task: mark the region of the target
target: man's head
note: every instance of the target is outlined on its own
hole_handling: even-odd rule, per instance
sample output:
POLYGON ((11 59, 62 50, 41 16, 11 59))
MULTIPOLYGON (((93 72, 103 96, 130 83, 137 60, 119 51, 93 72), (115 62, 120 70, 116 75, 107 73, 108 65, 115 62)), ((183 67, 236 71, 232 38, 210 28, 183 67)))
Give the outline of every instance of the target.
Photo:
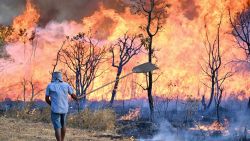
POLYGON ((52 75, 52 80, 51 81, 53 82, 57 80, 63 82, 62 73, 60 72, 53 72, 52 75))

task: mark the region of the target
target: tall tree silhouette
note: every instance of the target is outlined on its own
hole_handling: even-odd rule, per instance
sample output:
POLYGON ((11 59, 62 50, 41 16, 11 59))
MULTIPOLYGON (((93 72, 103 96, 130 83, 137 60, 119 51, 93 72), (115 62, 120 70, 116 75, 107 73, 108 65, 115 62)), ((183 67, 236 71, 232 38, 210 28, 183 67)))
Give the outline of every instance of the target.
POLYGON ((123 38, 119 38, 115 44, 111 45, 110 52, 111 50, 112 56, 112 66, 116 68, 117 68, 116 80, 112 91, 112 97, 111 95, 110 105, 112 106, 114 99, 116 95, 119 82, 119 79, 122 72, 123 68, 135 55, 139 54, 139 53, 141 49, 144 44, 143 40, 142 35, 136 35, 130 36, 126 34, 124 34, 123 38))
MULTIPOLYGON (((139 15, 143 15, 146 19, 146 24, 141 26, 140 26, 146 33, 148 37, 147 39, 147 43, 146 48, 148 52, 148 61, 149 63, 153 63, 153 58, 155 51, 154 53, 155 50, 153 46, 153 40, 159 31, 163 28, 163 24, 164 24, 167 17, 167 9, 170 5, 164 0, 131 0, 132 4, 132 8, 135 13, 139 15)), ((152 93, 153 85, 154 79, 153 81, 153 76, 152 72, 149 72, 146 77, 147 77, 147 88, 146 88, 148 95, 148 100, 151 113, 151 118, 152 118, 154 111, 154 105, 152 93)))
POLYGON ((245 52, 246 58, 249 63, 250 61, 250 6, 245 8, 240 12, 238 14, 237 12, 235 17, 232 17, 230 10, 229 11, 230 22, 233 30, 232 33, 234 36, 240 48, 244 50, 245 52))
POLYGON ((215 35, 211 37, 215 38, 211 41, 209 38, 209 33, 206 20, 205 23, 205 27, 206 31, 205 38, 205 44, 207 56, 207 58, 205 61, 205 66, 201 66, 204 73, 207 77, 210 82, 210 84, 208 85, 204 84, 211 89, 210 92, 210 97, 207 105, 206 107, 205 103, 203 99, 203 106, 207 109, 209 109, 211 105, 213 100, 214 100, 217 113, 217 119, 219 123, 219 108, 222 98, 224 89, 223 84, 227 78, 231 77, 234 73, 231 71, 222 72, 222 69, 225 68, 225 64, 222 59, 221 46, 221 32, 220 34, 222 20, 223 16, 221 15, 219 20, 220 20, 217 27, 217 31, 215 35))

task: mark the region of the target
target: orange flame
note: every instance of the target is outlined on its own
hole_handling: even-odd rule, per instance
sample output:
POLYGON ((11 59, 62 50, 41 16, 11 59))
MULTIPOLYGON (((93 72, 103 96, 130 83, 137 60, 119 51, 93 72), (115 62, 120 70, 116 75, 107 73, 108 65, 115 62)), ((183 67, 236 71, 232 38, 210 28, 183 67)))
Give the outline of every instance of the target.
MULTIPOLYGON (((222 26, 223 37, 221 39, 225 62, 235 59, 236 54, 238 58, 244 58, 244 53, 239 49, 234 46, 234 37, 229 34, 224 34, 232 31, 228 19, 228 13, 227 9, 230 8, 233 14, 242 10, 249 0, 243 0, 239 1, 231 0, 226 1, 222 0, 192 0, 192 5, 186 0, 170 0, 172 5, 169 9, 169 16, 166 24, 162 26, 164 28, 154 39, 153 45, 156 51, 157 63, 162 74, 154 84, 153 90, 154 96, 167 97, 177 97, 183 99, 190 95, 197 95, 199 99, 203 95, 209 96, 209 89, 204 86, 201 82, 207 82, 201 69, 200 64, 205 63, 202 59, 205 55, 203 40, 204 34, 204 16, 209 22, 208 26, 211 38, 216 34, 216 27, 218 23, 218 18, 221 12, 224 16, 222 26), (199 92, 197 90, 201 87, 199 92)), ((2 93, 1 97, 9 97, 16 99, 18 95, 22 95, 22 87, 19 80, 26 74, 31 74, 35 80, 40 82, 40 87, 45 87, 50 80, 50 70, 54 61, 57 52, 66 36, 73 36, 79 32, 86 31, 90 26, 94 31, 98 30, 96 37, 109 43, 122 36, 123 32, 138 33, 142 33, 138 26, 145 24, 146 19, 142 16, 132 14, 128 6, 123 13, 119 13, 113 10, 102 7, 92 15, 84 18, 82 22, 70 21, 65 21, 60 23, 52 21, 43 28, 37 27, 39 39, 37 40, 36 57, 31 64, 28 60, 24 60, 20 53, 23 48, 23 40, 14 40, 18 42, 8 45, 7 49, 9 53, 15 61, 6 65, 5 70, 1 76, 1 81, 0 88, 2 93), (10 90, 11 86, 15 86, 15 90, 10 90)), ((145 86, 145 76, 142 74, 135 74, 125 79, 120 81, 119 89, 115 100, 125 100, 133 98, 147 98, 146 92, 141 89, 135 82, 139 83, 145 86)), ((15 31, 12 39, 18 39, 19 34, 21 29, 26 29, 29 34, 33 31, 39 21, 40 14, 33 3, 32 5, 32 0, 27 0, 25 11, 14 19, 13 24, 15 31)), ((250 84, 249 73, 238 72, 225 83, 225 97, 229 97, 233 94, 243 100, 250 95, 250 84), (243 93, 243 95, 235 95, 238 93, 243 93)), ((101 64, 103 69, 110 68, 108 71, 94 81, 93 89, 105 84, 115 78, 115 69, 110 67, 110 62, 101 64)), ((109 100, 111 95, 112 85, 88 96, 89 100, 109 100)), ((142 53, 131 60, 129 64, 124 69, 124 74, 130 71, 132 67, 147 61, 146 55, 142 53)), ((34 45, 30 43, 25 46, 31 52, 34 45)), ((45 97, 41 94, 40 98, 45 97)), ((60 66, 62 69, 66 66, 60 66)), ((227 70, 231 68, 224 68, 227 70)))
POLYGON ((214 121, 212 124, 208 125, 197 125, 193 128, 190 128, 190 130, 199 130, 211 132, 220 131, 223 135, 227 135, 229 133, 228 129, 229 125, 229 123, 227 119, 223 119, 226 120, 223 122, 225 122, 224 124, 217 122, 219 121, 214 121))
POLYGON ((32 0, 27 0, 26 4, 26 8, 24 12, 20 15, 15 18, 13 22, 13 28, 17 30, 24 29, 29 29, 35 27, 38 21, 40 16, 37 9, 34 8, 36 7, 32 4, 32 0))
POLYGON ((40 13, 39 15, 38 11, 32 3, 32 0, 26 0, 26 7, 24 12, 20 15, 14 18, 12 26, 14 29, 14 33, 6 40, 11 41, 17 41, 17 39, 21 39, 19 40, 23 42, 29 41, 28 40, 29 37, 26 36, 32 36, 30 35, 36 26, 39 20, 40 16, 40 13))
POLYGON ((119 120, 137 120, 138 119, 140 115, 140 110, 142 109, 138 108, 134 108, 136 109, 131 109, 133 110, 130 109, 128 114, 125 115, 120 118, 119 120))

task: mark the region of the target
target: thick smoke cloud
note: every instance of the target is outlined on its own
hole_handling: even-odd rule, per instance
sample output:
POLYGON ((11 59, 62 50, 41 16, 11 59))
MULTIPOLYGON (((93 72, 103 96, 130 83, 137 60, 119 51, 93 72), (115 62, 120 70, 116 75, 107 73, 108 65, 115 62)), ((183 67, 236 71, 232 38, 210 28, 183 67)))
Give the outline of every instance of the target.
MULTIPOLYGON (((99 6, 103 5, 106 8, 111 9, 115 9, 116 12, 122 12, 125 10, 126 4, 121 0, 33 0, 33 2, 39 11, 41 15, 39 23, 38 22, 39 26, 44 26, 51 21, 57 21, 59 22, 67 20, 73 20, 78 21, 82 19, 83 17, 90 16, 101 7, 99 6)), ((15 16, 20 14, 23 10, 25 6, 25 0, 0 0, 1 1, 0 8, 0 24, 11 24, 12 21, 15 16)))
POLYGON ((15 17, 24 10, 25 6, 25 0, 0 0, 0 24, 7 25, 11 24, 11 22, 13 19, 15 17))
MULTIPOLYGON (((57 21, 59 22, 67 20, 73 20, 78 21, 82 19, 84 17, 90 16, 96 11, 100 8, 101 5, 108 9, 115 9, 117 13, 118 12, 124 12, 125 9, 128 5, 128 0, 33 0, 33 2, 37 8, 38 8, 41 15, 39 22, 39 26, 44 26, 51 21, 57 21)), ((12 21, 14 17, 18 15, 24 10, 25 6, 26 0, 0 0, 0 24, 11 24, 12 21)), ((184 16, 188 18, 190 20, 192 20, 199 15, 199 6, 196 4, 194 0, 179 0, 184 16)))
POLYGON ((118 12, 123 12, 125 8, 124 3, 121 1, 115 0, 117 1, 111 0, 62 0, 52 0, 54 1, 48 0, 38 0, 34 2, 40 10, 41 16, 40 23, 41 25, 45 25, 47 23, 52 20, 60 21, 67 20, 73 20, 77 21, 82 19, 84 17, 92 15, 93 13, 99 9, 102 3, 105 8, 109 8, 114 9, 118 12))
POLYGON ((194 0, 180 0, 181 6, 182 10, 183 8, 184 16, 190 20, 192 20, 197 17, 199 16, 199 12, 198 9, 199 11, 199 6, 197 6, 194 0))

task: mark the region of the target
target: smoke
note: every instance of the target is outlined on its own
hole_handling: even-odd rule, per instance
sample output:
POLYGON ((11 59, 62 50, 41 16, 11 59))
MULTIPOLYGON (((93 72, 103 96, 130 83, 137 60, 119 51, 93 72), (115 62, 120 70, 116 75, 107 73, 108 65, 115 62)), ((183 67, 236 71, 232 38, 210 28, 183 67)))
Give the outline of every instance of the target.
POLYGON ((113 27, 115 27, 116 24, 115 21, 114 21, 109 17, 105 17, 101 19, 99 19, 101 20, 92 27, 96 27, 95 30, 98 31, 99 31, 96 36, 97 39, 104 39, 109 36, 112 35, 113 31, 114 33, 114 28, 110 28, 113 27))
POLYGON ((0 24, 7 25, 11 24, 12 21, 14 17, 16 17, 18 15, 24 10, 25 6, 25 0, 0 0, 0 24))
MULTIPOLYGON (((117 13, 122 13, 126 10, 124 9, 129 6, 129 1, 127 0, 71 0, 52 0, 54 1, 48 0, 36 0, 32 2, 36 7, 41 15, 38 25, 43 27, 51 21, 63 22, 64 21, 70 21, 72 20, 77 21, 81 20, 85 17, 91 16, 94 12, 99 10, 101 4, 105 9, 114 9, 117 13)), ((10 25, 14 17, 20 14, 25 9, 26 0, 0 0, 1 4, 0 5, 0 24, 10 25)), ((184 16, 190 20, 192 20, 199 16, 199 9, 200 7, 196 4, 195 0, 179 0, 184 16)))
POLYGON ((180 0, 181 6, 182 10, 183 8, 184 16, 190 20, 192 20, 197 17, 199 16, 199 11, 198 11, 200 7, 196 5, 195 1, 193 0, 180 0))
POLYGON ((113 1, 109 0, 90 0, 92 1, 86 0, 69 0, 71 1, 65 0, 52 0, 54 1, 48 0, 39 0, 34 2, 37 6, 40 11, 41 14, 40 25, 46 25, 49 21, 54 20, 55 20, 59 22, 66 20, 72 20, 76 21, 80 20, 84 17, 86 17, 91 16, 94 12, 98 10, 101 4, 102 5, 108 9, 115 9, 117 13, 118 12, 123 12, 125 7, 123 6, 124 4, 122 1, 118 0, 113 1))
POLYGON ((174 132, 170 130, 174 130, 174 129, 170 123, 166 121, 165 120, 162 124, 161 122, 160 131, 160 132, 154 136, 152 140, 158 141, 156 140, 160 140, 164 141, 162 140, 175 141, 176 139, 175 137, 172 133, 174 132))
MULTIPOLYGON (((86 0, 52 0, 54 1, 48 0, 35 0, 37 1, 32 1, 38 10, 41 15, 38 25, 43 27, 49 23, 51 21, 63 22, 64 21, 70 21, 72 20, 77 21, 82 20, 82 18, 90 16, 96 11, 100 8, 100 5, 107 9, 114 9, 116 12, 121 13, 119 12, 124 12, 125 9, 127 4, 123 1, 119 0, 86 0)), ((24 0, 1 0, 0 11, 0 24, 11 24, 12 21, 14 17, 20 14, 23 10, 25 6, 26 1, 24 0)))
MULTIPOLYGON (((231 98, 223 102, 220 108, 220 118, 221 124, 223 128, 219 128, 215 126, 211 126, 214 122, 216 118, 215 110, 214 107, 208 111, 204 113, 199 110, 195 113, 192 114, 192 118, 186 121, 182 116, 187 113, 184 105, 180 107, 179 112, 175 114, 170 108, 167 114, 172 118, 166 119, 162 118, 162 116, 155 116, 156 121, 159 125, 159 131, 150 139, 140 139, 140 141, 145 141, 149 140, 156 141, 212 141, 238 141, 244 140, 249 140, 250 130, 250 125, 249 120, 250 114, 250 110, 247 106, 247 100, 241 101, 235 97, 231 97, 231 98)), ((163 107, 158 105, 158 108, 162 110, 161 113, 164 113, 163 107)), ((157 109, 157 105, 155 106, 157 109)))

